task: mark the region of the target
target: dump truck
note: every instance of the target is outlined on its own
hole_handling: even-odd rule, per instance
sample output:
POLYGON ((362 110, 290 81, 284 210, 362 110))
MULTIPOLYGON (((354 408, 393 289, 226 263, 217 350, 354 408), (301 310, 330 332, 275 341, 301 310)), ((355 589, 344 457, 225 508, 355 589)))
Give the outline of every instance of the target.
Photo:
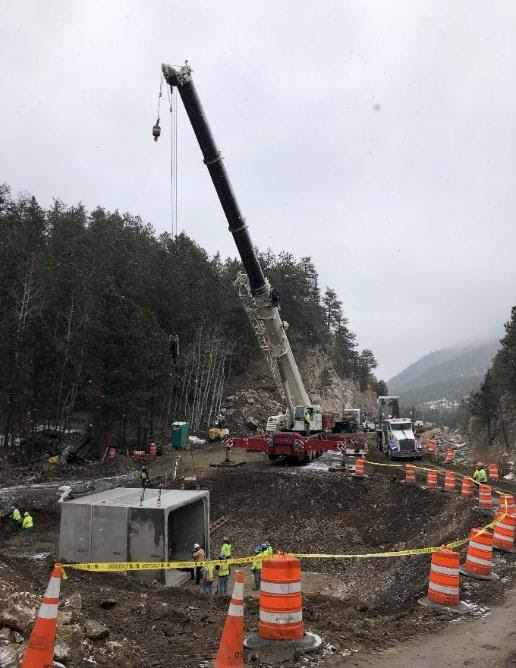
MULTIPOLYGON (((345 449, 352 446, 356 448, 357 440, 355 436, 347 434, 335 434, 323 430, 323 412, 321 406, 312 402, 305 388, 286 333, 289 324, 284 322, 280 313, 280 298, 278 290, 270 284, 264 274, 251 239, 248 226, 238 204, 220 153, 214 139, 192 78, 192 71, 188 64, 180 67, 162 64, 162 73, 166 82, 172 89, 176 88, 183 103, 226 218, 245 271, 239 274, 235 282, 237 290, 286 407, 286 412, 269 417, 265 432, 254 438, 231 437, 227 442, 233 447, 260 450, 268 454, 270 459, 290 458, 303 462, 309 461, 325 450, 345 449)), ((159 135, 159 128, 154 125, 153 134, 155 140, 159 135)))

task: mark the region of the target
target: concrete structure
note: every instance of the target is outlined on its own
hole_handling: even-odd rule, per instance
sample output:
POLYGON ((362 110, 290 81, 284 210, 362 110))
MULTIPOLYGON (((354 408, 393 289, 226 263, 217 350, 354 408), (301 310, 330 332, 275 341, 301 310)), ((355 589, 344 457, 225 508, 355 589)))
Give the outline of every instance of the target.
MULTIPOLYGON (((146 489, 143 502, 142 490, 137 488, 117 488, 103 492, 66 501, 60 504, 61 512, 59 555, 61 559, 71 562, 106 562, 191 560, 193 542, 201 543, 209 555, 209 491, 162 490, 159 498, 159 489, 146 489)), ((148 582, 155 579, 167 586, 176 586, 185 580, 185 573, 177 570, 134 571, 137 577, 148 582)))

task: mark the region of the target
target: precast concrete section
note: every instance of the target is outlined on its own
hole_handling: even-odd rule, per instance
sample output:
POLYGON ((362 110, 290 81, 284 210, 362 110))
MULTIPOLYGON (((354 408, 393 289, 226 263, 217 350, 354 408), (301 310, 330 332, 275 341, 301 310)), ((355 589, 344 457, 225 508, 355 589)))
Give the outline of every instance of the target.
MULTIPOLYGON (((202 544, 209 556, 209 491, 161 490, 148 488, 141 502, 142 490, 135 488, 118 488, 67 501, 60 504, 61 511, 59 553, 61 559, 72 562, 180 561, 191 560, 192 548, 195 542, 202 544)), ((136 577, 148 582, 155 580, 167 586, 178 586, 188 577, 184 572, 173 570, 144 570, 133 572, 136 577)))

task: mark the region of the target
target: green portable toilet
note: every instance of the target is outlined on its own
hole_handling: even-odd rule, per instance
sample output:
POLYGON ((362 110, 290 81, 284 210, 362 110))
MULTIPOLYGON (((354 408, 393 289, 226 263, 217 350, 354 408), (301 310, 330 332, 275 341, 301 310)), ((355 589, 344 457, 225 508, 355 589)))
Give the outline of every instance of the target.
POLYGON ((171 439, 172 445, 174 449, 183 449, 187 443, 188 439, 189 427, 187 422, 173 422, 171 430, 171 439))

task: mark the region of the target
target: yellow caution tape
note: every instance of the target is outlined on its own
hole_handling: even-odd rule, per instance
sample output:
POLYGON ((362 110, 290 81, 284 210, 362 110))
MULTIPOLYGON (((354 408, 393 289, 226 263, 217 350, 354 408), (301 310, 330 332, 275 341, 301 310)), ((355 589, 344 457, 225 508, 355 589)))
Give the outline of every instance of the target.
POLYGON ((100 562, 65 564, 67 569, 81 570, 97 572, 118 572, 136 570, 163 570, 202 567, 208 565, 214 566, 221 565, 229 565, 251 563, 256 559, 255 555, 250 557, 232 558, 224 560, 194 561, 134 562, 100 562))

